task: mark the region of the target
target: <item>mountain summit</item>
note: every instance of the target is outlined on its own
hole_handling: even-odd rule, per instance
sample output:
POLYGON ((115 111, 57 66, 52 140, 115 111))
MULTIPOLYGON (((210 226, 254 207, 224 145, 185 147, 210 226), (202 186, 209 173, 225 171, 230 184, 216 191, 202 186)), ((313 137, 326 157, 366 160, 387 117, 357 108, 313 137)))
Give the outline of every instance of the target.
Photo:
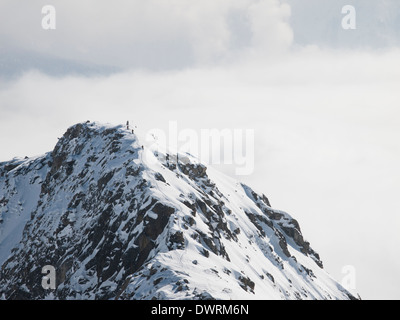
POLYGON ((142 147, 138 137, 125 127, 86 122, 71 126, 58 142, 53 151, 42 156, 0 163, 0 298, 7 299, 350 299, 355 298, 324 271, 321 259, 304 238, 298 222, 287 213, 272 208, 267 197, 201 163, 188 154, 172 154, 142 147), (42 285, 42 268, 49 265, 54 267, 56 276, 56 289, 45 289, 42 285))

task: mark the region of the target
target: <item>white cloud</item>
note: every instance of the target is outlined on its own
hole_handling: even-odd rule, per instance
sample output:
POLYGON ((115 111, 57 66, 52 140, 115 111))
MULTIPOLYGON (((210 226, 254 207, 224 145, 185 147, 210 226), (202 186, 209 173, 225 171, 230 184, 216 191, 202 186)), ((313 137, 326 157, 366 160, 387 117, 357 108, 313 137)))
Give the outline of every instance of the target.
POLYGON ((57 30, 42 30, 41 25, 43 0, 30 1, 22 7, 17 1, 3 1, 0 5, 0 30, 8 30, 0 34, 0 38, 5 45, 27 50, 42 52, 64 58, 94 62, 98 64, 113 65, 123 67, 150 68, 179 68, 191 65, 218 62, 231 58, 233 51, 238 51, 233 55, 252 49, 282 50, 290 45, 292 34, 288 21, 290 10, 289 6, 283 5, 277 0, 250 0, 230 1, 226 0, 214 1, 210 0, 200 1, 172 0, 167 1, 153 0, 144 1, 136 0, 132 1, 120 0, 109 2, 90 0, 84 2, 55 0, 52 4, 56 10, 57 30), (234 42, 242 45, 235 47, 234 42))
POLYGON ((282 4, 277 0, 273 0, 269 1, 260 1, 253 3, 249 6, 249 18, 252 30, 253 37, 252 41, 255 50, 260 49, 262 54, 273 53, 280 53, 287 50, 291 46, 293 39, 293 32, 288 22, 290 17, 291 11, 290 6, 286 4, 282 4))

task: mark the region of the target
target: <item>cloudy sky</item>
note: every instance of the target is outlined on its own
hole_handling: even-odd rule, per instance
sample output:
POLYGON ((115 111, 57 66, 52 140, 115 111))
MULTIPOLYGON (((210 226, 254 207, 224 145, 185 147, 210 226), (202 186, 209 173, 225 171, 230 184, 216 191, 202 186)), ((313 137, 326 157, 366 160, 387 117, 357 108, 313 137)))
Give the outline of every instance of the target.
MULTIPOLYGON (((144 132, 155 127, 168 132, 170 121, 176 122, 180 130, 227 129, 252 129, 255 134, 254 171, 249 175, 236 177, 267 195, 274 207, 288 212, 299 221, 306 238, 321 256, 327 271, 340 281, 346 277, 343 268, 349 265, 355 269, 356 291, 365 299, 399 299, 400 239, 400 205, 398 199, 400 188, 400 128, 398 124, 400 92, 400 3, 395 0, 376 1, 372 0, 216 0, 156 0, 78 1, 0 0, 0 162, 19 156, 33 156, 50 151, 68 126, 88 119, 119 124, 129 119, 144 132), (41 8, 51 2, 56 11, 56 29, 44 30, 41 21, 46 17, 41 8), (356 29, 343 30, 342 19, 347 15, 341 11, 344 5, 352 5, 356 11, 356 29)), ((218 166, 228 174, 235 175, 232 165, 218 166)))

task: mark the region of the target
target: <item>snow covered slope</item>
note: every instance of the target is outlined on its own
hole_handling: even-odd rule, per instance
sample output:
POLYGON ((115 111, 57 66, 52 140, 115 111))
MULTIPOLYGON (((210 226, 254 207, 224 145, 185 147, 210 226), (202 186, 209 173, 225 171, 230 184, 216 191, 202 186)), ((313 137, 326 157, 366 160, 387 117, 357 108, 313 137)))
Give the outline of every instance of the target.
POLYGON ((52 152, 38 158, 18 159, 0 164, 0 297, 7 299, 349 299, 353 297, 324 271, 320 257, 303 237, 298 222, 286 213, 272 208, 266 196, 202 164, 188 154, 173 154, 142 145, 137 136, 121 126, 110 126, 87 122, 71 126, 59 141, 52 152), (56 290, 46 290, 41 287, 42 269, 46 265, 53 265, 56 270, 56 290))

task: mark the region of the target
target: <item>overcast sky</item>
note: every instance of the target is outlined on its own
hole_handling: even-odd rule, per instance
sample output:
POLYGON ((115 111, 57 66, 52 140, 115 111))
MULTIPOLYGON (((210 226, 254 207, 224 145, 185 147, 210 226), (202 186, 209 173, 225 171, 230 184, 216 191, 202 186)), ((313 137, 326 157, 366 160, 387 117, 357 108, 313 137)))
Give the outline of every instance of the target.
MULTIPOLYGON (((400 99, 400 5, 399 1, 323 0, 241 0, 193 1, 183 0, 75 1, 0 0, 0 162, 19 156, 33 156, 50 151, 68 126, 88 119, 119 124, 129 119, 143 131, 156 128, 168 131, 169 121, 177 121, 178 129, 252 129, 255 133, 255 171, 250 175, 236 177, 268 196, 273 207, 287 211, 299 221, 306 238, 320 255, 328 272, 341 282, 343 266, 350 265, 356 269, 356 291, 364 298, 400 298, 400 257, 397 252, 400 245, 400 205, 397 199, 400 191, 399 103, 400 99), (51 3, 56 10, 56 30, 42 29, 42 7, 51 3), (356 30, 343 30, 343 5, 353 5, 356 10, 356 30)), ((227 173, 234 176, 233 166, 218 166, 227 173)))

